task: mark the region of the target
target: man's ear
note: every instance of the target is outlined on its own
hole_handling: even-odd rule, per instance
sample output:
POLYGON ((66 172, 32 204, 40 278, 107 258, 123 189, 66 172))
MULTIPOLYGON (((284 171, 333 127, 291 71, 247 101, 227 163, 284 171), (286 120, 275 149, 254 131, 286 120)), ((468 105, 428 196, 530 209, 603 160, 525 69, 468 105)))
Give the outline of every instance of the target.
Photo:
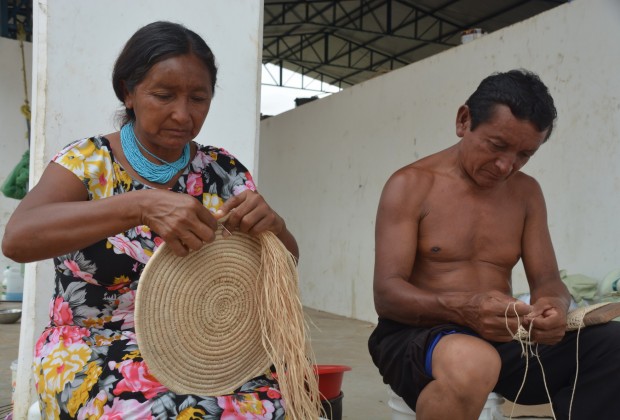
POLYGON ((456 120, 456 133, 457 137, 462 138, 469 129, 471 125, 471 116, 468 105, 461 105, 458 110, 456 120))

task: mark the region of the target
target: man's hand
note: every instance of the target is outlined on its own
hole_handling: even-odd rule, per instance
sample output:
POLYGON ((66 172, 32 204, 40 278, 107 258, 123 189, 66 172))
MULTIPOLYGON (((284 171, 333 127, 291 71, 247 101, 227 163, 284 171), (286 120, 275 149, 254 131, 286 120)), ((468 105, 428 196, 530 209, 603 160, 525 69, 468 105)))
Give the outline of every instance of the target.
POLYGON ((530 341, 542 344, 556 344, 564 337, 566 329, 567 317, 567 312, 563 309, 564 305, 560 301, 559 303, 550 298, 541 298, 534 303, 532 312, 526 316, 523 324, 525 329, 529 331, 531 327, 531 334, 530 341))
POLYGON ((467 325, 487 340, 498 342, 506 342, 511 341, 528 314, 531 314, 534 308, 527 304, 498 291, 492 291, 487 293, 479 293, 472 296, 467 305, 465 305, 466 311, 464 315, 467 325))

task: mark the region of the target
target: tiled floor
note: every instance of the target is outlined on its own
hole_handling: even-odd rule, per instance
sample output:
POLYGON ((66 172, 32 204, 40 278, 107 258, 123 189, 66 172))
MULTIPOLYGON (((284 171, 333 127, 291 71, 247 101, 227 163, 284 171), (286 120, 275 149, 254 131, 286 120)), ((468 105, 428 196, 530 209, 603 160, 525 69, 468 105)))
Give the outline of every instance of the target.
MULTIPOLYGON (((344 396, 342 403, 342 420, 391 420, 391 411, 387 405, 387 390, 371 360, 367 350, 367 339, 375 325, 369 323, 350 319, 310 309, 305 309, 310 328, 311 341, 318 364, 334 364, 350 366, 352 370, 344 374, 342 389, 344 396)), ((0 324, 0 407, 10 404, 11 394, 11 362, 17 358, 20 323, 15 324, 0 324)), ((531 413, 544 415, 545 411, 531 413)))

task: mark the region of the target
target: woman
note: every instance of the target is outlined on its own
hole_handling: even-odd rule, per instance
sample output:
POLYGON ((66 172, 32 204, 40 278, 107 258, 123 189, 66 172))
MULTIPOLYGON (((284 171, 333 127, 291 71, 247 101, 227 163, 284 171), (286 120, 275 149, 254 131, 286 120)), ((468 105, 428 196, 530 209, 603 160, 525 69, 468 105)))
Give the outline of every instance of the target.
POLYGON ((113 84, 116 95, 125 106, 120 132, 88 138, 70 143, 54 157, 38 183, 19 205, 6 227, 2 245, 4 255, 16 261, 23 262, 54 258, 56 279, 49 325, 38 340, 35 351, 35 373, 42 410, 46 418, 178 418, 284 418, 284 410, 276 382, 270 372, 251 380, 231 395, 212 397, 173 394, 150 375, 137 346, 133 322, 134 299, 139 275, 155 249, 165 241, 177 255, 184 256, 213 240, 218 218, 228 216, 224 226, 232 233, 236 230, 256 235, 267 230, 275 233, 294 256, 299 257, 296 242, 283 221, 256 191, 250 172, 226 150, 193 142, 206 118, 214 92, 217 71, 212 51, 197 34, 180 25, 167 22, 155 22, 140 29, 130 38, 117 60, 113 72, 113 84))

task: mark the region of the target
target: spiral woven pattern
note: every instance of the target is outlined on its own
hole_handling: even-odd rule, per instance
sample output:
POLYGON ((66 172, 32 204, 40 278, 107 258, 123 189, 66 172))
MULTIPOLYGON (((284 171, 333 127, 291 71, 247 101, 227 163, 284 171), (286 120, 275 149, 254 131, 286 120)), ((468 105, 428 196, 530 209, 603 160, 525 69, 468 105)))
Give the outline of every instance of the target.
POLYGON ((136 296, 135 323, 138 344, 144 360, 155 378, 175 393, 213 396, 229 394, 250 379, 264 373, 272 365, 262 343, 261 325, 257 315, 261 292, 259 281, 261 246, 258 239, 238 232, 224 239, 218 230, 215 241, 184 257, 178 257, 164 244, 155 253, 147 264, 141 276, 136 296))

